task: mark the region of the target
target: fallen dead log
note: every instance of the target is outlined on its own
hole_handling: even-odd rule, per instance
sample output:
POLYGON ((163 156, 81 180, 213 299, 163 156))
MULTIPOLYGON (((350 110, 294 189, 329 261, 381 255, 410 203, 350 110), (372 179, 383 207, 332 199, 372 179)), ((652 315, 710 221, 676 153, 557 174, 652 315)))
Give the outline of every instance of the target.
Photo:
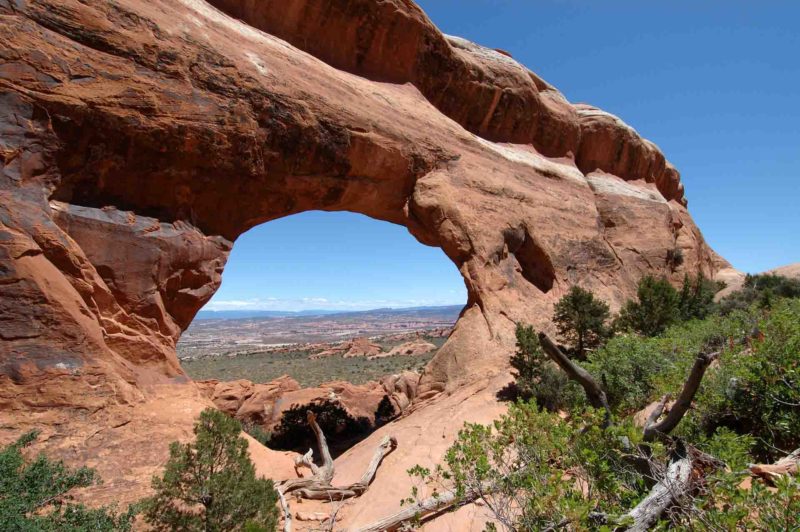
POLYGON ((486 491, 476 490, 469 490, 459 498, 455 491, 449 491, 429 497, 405 508, 393 514, 380 519, 364 527, 358 529, 354 532, 369 532, 396 531, 413 520, 424 521, 442 512, 456 508, 473 502, 492 489, 486 485, 486 491))
POLYGON ((624 523, 630 521, 632 522, 627 529, 631 532, 643 532, 651 529, 658 521, 667 509, 679 503, 681 499, 688 495, 692 485, 692 475, 693 467, 691 459, 685 452, 681 457, 672 460, 668 466, 663 479, 654 485, 649 494, 635 507, 622 517, 620 521, 624 523))
POLYGON ((281 508, 284 518, 284 532, 292 532, 292 518, 291 511, 285 497, 284 493, 280 489, 276 489, 277 492, 281 508))
POLYGON ((300 498, 306 499, 336 501, 358 496, 364 493, 372 482, 383 459, 397 447, 397 440, 392 436, 385 436, 378 446, 369 464, 359 480, 347 486, 335 487, 331 483, 335 474, 335 467, 324 433, 317 423, 315 414, 309 410, 307 414, 307 420, 315 435, 323 464, 318 467, 313 461, 313 453, 312 449, 295 461, 295 468, 297 472, 300 467, 306 467, 311 470, 312 476, 308 478, 289 479, 278 483, 277 489, 281 506, 284 516, 284 532, 291 532, 291 510, 285 496, 290 493, 300 498))

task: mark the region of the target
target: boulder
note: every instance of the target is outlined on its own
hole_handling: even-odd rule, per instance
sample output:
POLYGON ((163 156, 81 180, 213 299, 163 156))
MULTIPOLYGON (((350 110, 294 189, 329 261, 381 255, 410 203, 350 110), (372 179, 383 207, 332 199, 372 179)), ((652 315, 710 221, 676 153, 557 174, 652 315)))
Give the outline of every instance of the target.
POLYGON ((381 353, 381 347, 377 344, 372 342, 367 338, 361 337, 350 341, 346 350, 343 355, 343 358, 362 357, 370 357, 381 353))

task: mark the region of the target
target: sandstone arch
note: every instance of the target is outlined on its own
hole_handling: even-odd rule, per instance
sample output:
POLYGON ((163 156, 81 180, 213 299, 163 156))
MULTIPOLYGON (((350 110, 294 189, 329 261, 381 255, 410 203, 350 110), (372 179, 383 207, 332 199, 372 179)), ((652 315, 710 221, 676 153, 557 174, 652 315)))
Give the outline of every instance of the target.
MULTIPOLYGON (((174 353, 176 339, 217 286, 232 239, 256 224, 311 209, 348 210, 405 226, 422 243, 441 247, 466 279, 469 302, 449 341, 429 366, 419 385, 421 400, 506 374, 515 321, 524 320, 545 328, 552 304, 574 282, 591 289, 616 306, 629 296, 642 273, 665 274, 678 281, 687 272, 730 273, 730 266, 707 246, 688 213, 679 176, 657 148, 616 117, 589 106, 570 104, 557 90, 507 56, 460 39, 443 36, 410 0, 377 3, 358 0, 329 1, 330 13, 314 12, 314 2, 282 2, 290 16, 274 18, 274 3, 222 0, 211 2, 267 32, 261 32, 199 0, 152 1, 0 0, 0 249, 1 408, 16 415, 13 425, 66 423, 56 444, 95 457, 87 426, 106 428, 142 421, 137 405, 160 400, 159 386, 178 386, 187 397, 179 426, 184 429, 201 402, 189 390, 174 353), (666 257, 675 248, 683 250, 684 263, 672 269, 666 257)), ((161 445, 179 429, 164 429, 160 437, 154 428, 149 439, 161 445)))

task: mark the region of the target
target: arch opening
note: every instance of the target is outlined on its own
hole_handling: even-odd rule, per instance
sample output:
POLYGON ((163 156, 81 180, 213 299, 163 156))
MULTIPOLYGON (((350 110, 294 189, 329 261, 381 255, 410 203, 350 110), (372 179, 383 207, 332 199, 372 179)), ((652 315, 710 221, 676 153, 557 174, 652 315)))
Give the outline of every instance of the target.
POLYGON ((218 408, 237 418, 259 438, 270 433, 269 447, 305 451, 314 439, 306 429, 305 410, 312 407, 327 430, 333 454, 342 452, 403 411, 414 398, 413 389, 425 367, 446 341, 467 300, 465 283, 458 270, 440 248, 422 245, 404 227, 350 212, 309 211, 257 225, 239 237, 233 246, 219 288, 181 337, 176 348, 183 370, 202 387, 218 408))

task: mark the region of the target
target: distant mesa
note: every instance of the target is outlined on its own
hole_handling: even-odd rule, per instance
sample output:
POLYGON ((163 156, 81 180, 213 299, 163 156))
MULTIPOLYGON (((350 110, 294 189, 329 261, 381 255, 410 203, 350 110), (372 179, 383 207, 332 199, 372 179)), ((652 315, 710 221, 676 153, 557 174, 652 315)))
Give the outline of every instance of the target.
POLYGON ((337 310, 303 310, 299 311, 269 310, 201 310, 196 315, 195 320, 219 319, 237 319, 260 318, 309 317, 344 313, 345 311, 337 310))
POLYGON ((387 307, 363 310, 333 309, 312 309, 295 311, 279 310, 202 310, 197 313, 195 320, 221 319, 277 318, 306 317, 338 315, 373 315, 377 314, 404 315, 413 315, 418 314, 425 315, 433 313, 440 314, 452 314, 455 321, 464 305, 442 305, 440 306, 427 306, 392 308, 387 307))

